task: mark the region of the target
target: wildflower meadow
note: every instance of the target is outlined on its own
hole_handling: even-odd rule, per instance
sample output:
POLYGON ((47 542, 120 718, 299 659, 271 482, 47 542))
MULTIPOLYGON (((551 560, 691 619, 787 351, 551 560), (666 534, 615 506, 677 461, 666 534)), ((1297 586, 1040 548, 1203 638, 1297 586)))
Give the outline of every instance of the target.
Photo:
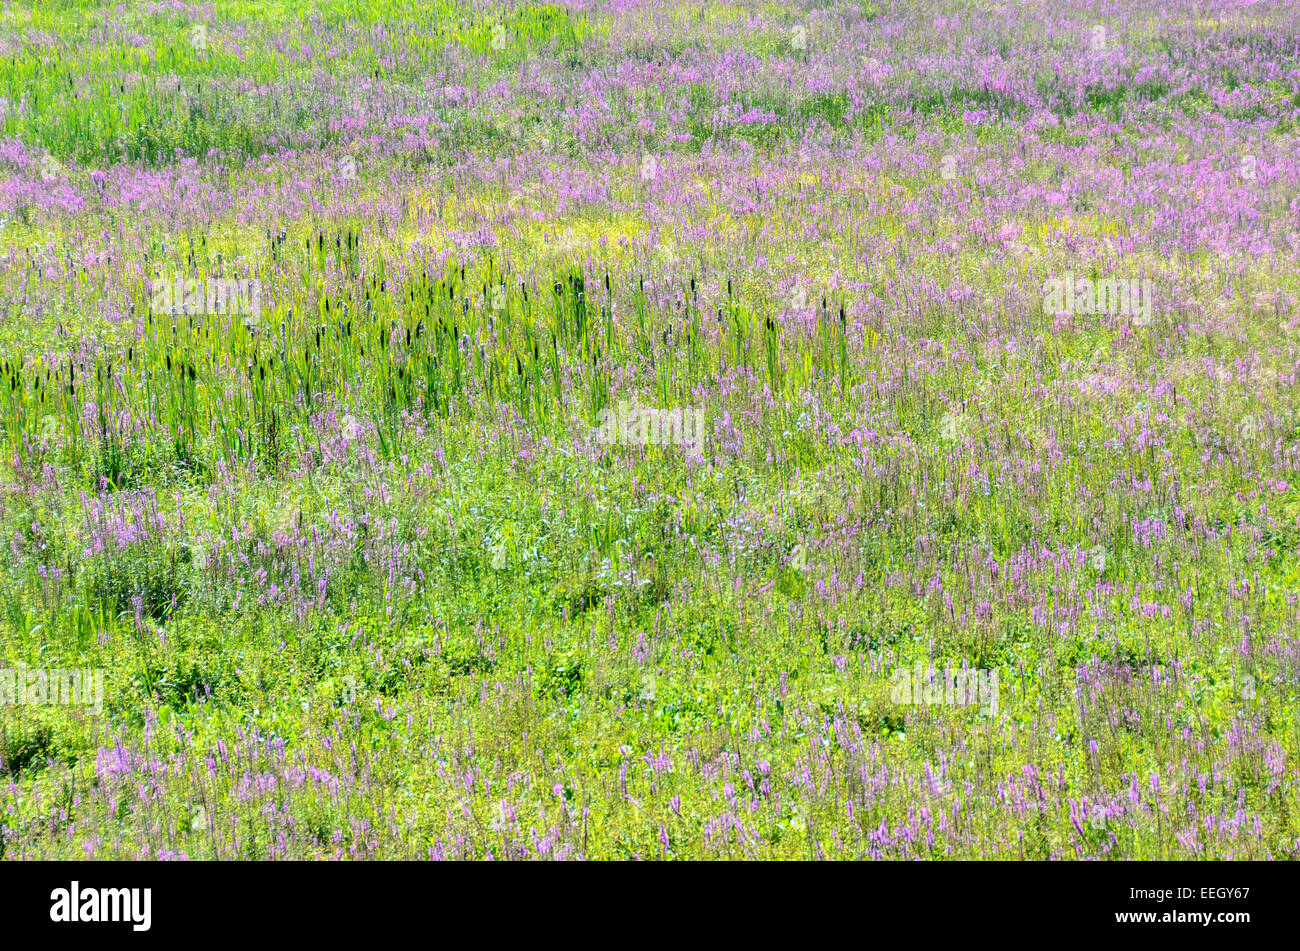
POLYGON ((9 0, 0 15, 0 859, 1292 859, 1300 857, 1300 25, 1293 1, 809 0, 235 0, 189 3, 9 0))

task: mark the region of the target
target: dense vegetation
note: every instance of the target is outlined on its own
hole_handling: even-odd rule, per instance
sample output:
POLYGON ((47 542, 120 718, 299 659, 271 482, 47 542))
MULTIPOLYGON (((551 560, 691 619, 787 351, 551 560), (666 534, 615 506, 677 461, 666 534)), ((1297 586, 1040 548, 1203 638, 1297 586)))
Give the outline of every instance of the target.
POLYGON ((1300 551, 1300 129, 1300 27, 1287 1, 1184 12, 1133 0, 1103 11, 1036 2, 680 4, 267 0, 206 4, 28 0, 0 12, 0 529, 0 667, 103 669, 104 709, 34 703, 0 706, 0 854, 7 858, 704 858, 1295 858, 1300 852, 1300 551), (1153 317, 1045 308, 1044 282, 1064 276, 1152 280, 1153 317), (620 405, 704 411, 703 445, 597 439, 601 413, 620 405), (997 704, 899 702, 896 670, 996 670, 997 704), (255 281, 257 296, 216 307, 156 295, 176 281, 255 281))

